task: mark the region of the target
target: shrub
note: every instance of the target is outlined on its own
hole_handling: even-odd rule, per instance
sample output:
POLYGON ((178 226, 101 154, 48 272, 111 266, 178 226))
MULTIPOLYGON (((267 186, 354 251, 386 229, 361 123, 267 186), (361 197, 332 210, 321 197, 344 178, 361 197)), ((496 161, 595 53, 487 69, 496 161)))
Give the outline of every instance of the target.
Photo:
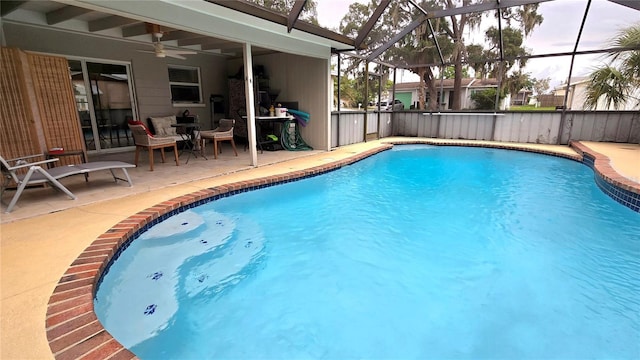
MULTIPOLYGON (((474 102, 477 110, 494 110, 495 108, 496 92, 496 88, 492 88, 484 90, 475 92, 471 94, 471 98, 474 102)), ((500 100, 504 99, 504 94, 500 94, 500 100)))

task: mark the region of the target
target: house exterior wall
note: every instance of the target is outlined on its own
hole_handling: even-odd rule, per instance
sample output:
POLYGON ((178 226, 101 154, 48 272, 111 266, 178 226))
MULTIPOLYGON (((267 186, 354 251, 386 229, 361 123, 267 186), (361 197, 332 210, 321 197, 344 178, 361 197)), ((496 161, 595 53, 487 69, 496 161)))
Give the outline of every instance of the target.
MULTIPOLYGON (((478 88, 468 87, 462 87, 461 92, 462 90, 461 109, 473 109, 475 106, 473 100, 471 99, 471 95, 473 91, 480 91, 491 88, 495 88, 495 86, 491 86, 487 87, 482 87, 478 88)), ((418 88, 414 88, 412 89, 408 89, 398 90, 396 94, 396 98, 400 94, 411 93, 411 104, 417 104, 419 101, 418 88)), ((450 97, 453 89, 449 87, 443 87, 444 96, 442 102, 442 110, 450 109, 450 103, 451 105, 450 97)), ((437 87, 438 95, 439 96, 440 89, 441 88, 437 87)), ((405 103, 405 108, 410 108, 405 103)))
POLYGON ((136 100, 140 119, 145 119, 149 116, 179 114, 188 108, 192 114, 196 114, 205 128, 210 128, 209 94, 226 94, 226 59, 221 57, 201 54, 187 55, 187 60, 168 58, 157 58, 152 54, 139 52, 140 49, 149 50, 151 46, 130 42, 120 41, 68 32, 16 24, 6 23, 2 25, 6 46, 19 48, 24 50, 66 56, 89 58, 96 60, 130 62, 136 100), (174 107, 171 103, 168 69, 168 64, 184 66, 200 67, 203 103, 199 106, 174 107))
MULTIPOLYGON (((577 81, 570 84, 569 95, 567 101, 567 108, 571 110, 586 110, 584 104, 587 94, 587 88, 589 84, 589 81, 577 81)), ((616 109, 613 105, 607 106, 604 98, 600 98, 595 110, 624 111, 639 111, 639 105, 638 100, 640 97, 640 89, 636 88, 632 92, 630 97, 627 102, 623 104, 620 108, 616 109)), ((554 95, 559 96, 564 96, 566 89, 566 83, 554 89, 554 95)))
POLYGON ((567 108, 573 110, 584 110, 584 102, 586 98, 586 91, 587 83, 581 83, 575 85, 571 87, 570 95, 568 101, 567 108))
MULTIPOLYGON (((311 118, 306 127, 301 127, 300 131, 304 140, 315 149, 329 150, 327 141, 329 137, 327 124, 330 118, 329 105, 329 65, 330 54, 328 51, 326 59, 316 58, 284 53, 277 53, 253 57, 253 65, 263 65, 269 80, 269 88, 281 90, 276 100, 281 102, 298 101, 299 110, 311 113, 311 118)), ((236 74, 242 64, 242 60, 234 60, 229 62, 228 69, 230 75, 236 74)))
MULTIPOLYGON (((329 106, 329 79, 328 64, 331 55, 327 51, 327 59, 322 59, 283 53, 265 56, 269 67, 276 71, 281 76, 275 76, 271 86, 282 90, 279 99, 283 101, 298 101, 300 110, 311 114, 311 118, 307 126, 300 129, 303 139, 315 149, 329 150, 328 145, 328 129, 326 125, 330 119, 329 106)), ((264 57, 256 57, 257 62, 264 57)))
POLYGON ((404 105, 405 110, 406 109, 410 109, 411 105, 414 105, 412 93, 410 92, 397 92, 396 95, 396 99, 400 100, 404 105))

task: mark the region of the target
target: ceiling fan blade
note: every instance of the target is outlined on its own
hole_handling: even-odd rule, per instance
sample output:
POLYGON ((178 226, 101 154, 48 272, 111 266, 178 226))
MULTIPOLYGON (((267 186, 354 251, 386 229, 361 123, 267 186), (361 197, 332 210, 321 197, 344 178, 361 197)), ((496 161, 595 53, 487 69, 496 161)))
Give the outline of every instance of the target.
POLYGON ((166 48, 165 52, 180 55, 190 55, 197 54, 197 52, 193 51, 174 50, 167 49, 166 48))
POLYGON ((145 50, 137 49, 138 52, 150 53, 155 54, 155 51, 151 50, 145 50))
POLYGON ((178 54, 172 53, 167 52, 166 55, 167 57, 178 58, 176 59, 186 60, 186 57, 183 56, 178 54))

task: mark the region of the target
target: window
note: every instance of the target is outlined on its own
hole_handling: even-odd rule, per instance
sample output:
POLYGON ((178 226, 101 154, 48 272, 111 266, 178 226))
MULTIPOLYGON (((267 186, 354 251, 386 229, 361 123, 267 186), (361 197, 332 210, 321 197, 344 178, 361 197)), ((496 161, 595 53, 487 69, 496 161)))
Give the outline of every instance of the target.
POLYGON ((195 104, 202 103, 201 91, 200 74, 199 68, 170 65, 168 69, 171 92, 172 103, 177 105, 182 104, 195 104))

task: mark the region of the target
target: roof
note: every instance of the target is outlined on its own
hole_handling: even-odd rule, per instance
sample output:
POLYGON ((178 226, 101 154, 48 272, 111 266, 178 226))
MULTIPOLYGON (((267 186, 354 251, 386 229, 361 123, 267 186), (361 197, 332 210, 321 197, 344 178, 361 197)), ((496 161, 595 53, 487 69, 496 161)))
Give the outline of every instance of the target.
MULTIPOLYGON (((570 85, 573 86, 580 84, 582 84, 590 81, 589 77, 587 76, 581 76, 577 77, 571 77, 570 81, 570 85)), ((554 90, 565 90, 567 86, 567 82, 564 82, 554 88, 554 90)))
POLYGON ((157 41, 162 42, 165 48, 193 51, 200 53, 231 57, 243 54, 243 43, 251 43, 254 54, 277 51, 293 53, 306 56, 327 57, 328 49, 353 50, 355 41, 341 34, 301 21, 289 25, 287 17, 243 1, 179 1, 167 0, 147 1, 55 0, 33 0, 3 1, 0 13, 3 24, 18 24, 45 28, 55 31, 79 33, 95 37, 110 38, 126 42, 155 43, 154 33, 164 34, 157 41))

